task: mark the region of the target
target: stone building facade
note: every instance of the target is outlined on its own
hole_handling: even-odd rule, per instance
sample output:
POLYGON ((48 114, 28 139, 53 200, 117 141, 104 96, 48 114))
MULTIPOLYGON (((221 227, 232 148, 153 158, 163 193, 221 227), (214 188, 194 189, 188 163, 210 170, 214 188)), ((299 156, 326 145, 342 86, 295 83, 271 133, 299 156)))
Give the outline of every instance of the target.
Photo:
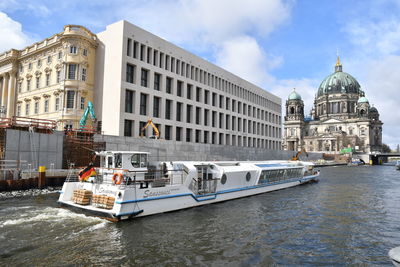
POLYGON ((84 27, 75 25, 65 25, 64 31, 20 50, 13 49, 0 55, 0 82, 1 100, 0 107, 1 117, 11 118, 12 116, 56 120, 58 124, 58 129, 61 130, 66 126, 79 127, 79 121, 88 102, 94 100, 94 79, 97 36, 84 27))
POLYGON ((304 148, 307 151, 318 151, 332 153, 339 153, 341 149, 352 147, 357 152, 366 153, 382 151, 382 123, 379 118, 379 113, 377 109, 370 104, 359 84, 357 80, 349 74, 342 71, 342 65, 338 56, 335 68, 335 72, 324 79, 321 84, 316 95, 310 117, 306 118, 304 115, 304 103, 300 95, 294 90, 289 96, 286 102, 286 113, 284 125, 284 137, 283 148, 286 150, 293 150, 297 151, 304 148))
MULTIPOLYGON (((157 127, 163 139, 191 143, 213 144, 281 150, 281 99, 257 86, 185 50, 126 21, 121 21, 107 26, 106 30, 97 34, 99 41, 97 52, 96 86, 100 87, 102 96, 98 95, 95 105, 97 108, 104 133, 109 135, 139 137, 143 127, 150 118, 157 127)), ((145 135, 150 136, 154 134, 151 128, 147 128, 145 135)))

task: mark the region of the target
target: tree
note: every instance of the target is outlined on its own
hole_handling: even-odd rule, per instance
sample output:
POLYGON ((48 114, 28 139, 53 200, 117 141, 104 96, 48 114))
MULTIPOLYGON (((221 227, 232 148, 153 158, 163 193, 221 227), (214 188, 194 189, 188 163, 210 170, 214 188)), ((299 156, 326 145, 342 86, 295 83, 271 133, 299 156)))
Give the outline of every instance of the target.
POLYGON ((398 143, 396 150, 397 154, 398 153, 400 152, 400 145, 398 143))
POLYGON ((391 152, 391 148, 387 145, 383 143, 382 146, 382 152, 385 153, 390 153, 391 152))

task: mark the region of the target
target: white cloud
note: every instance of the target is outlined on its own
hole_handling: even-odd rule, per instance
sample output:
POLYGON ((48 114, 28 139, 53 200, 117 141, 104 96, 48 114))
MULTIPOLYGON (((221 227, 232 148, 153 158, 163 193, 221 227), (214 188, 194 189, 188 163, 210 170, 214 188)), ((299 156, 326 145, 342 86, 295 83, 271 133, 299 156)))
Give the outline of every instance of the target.
POLYGON ((278 0, 251 0, 247 1, 235 0, 199 0, 183 1, 169 0, 164 2, 156 1, 144 2, 140 5, 131 4, 118 11, 122 17, 158 35, 178 44, 196 53, 207 54, 214 58, 207 59, 239 76, 264 88, 269 88, 268 82, 273 79, 267 72, 281 63, 281 58, 268 55, 260 45, 256 37, 265 38, 279 26, 288 20, 292 4, 288 1, 278 0))
POLYGON ((268 57, 267 55, 254 38, 247 36, 240 36, 240 37, 228 40, 222 44, 216 56, 216 64, 232 72, 237 74, 245 79, 262 87, 269 87, 274 78, 268 74, 268 70, 276 67, 281 64, 282 60, 281 58, 268 57))
POLYGON ((0 53, 1 53, 11 48, 20 49, 27 45, 31 42, 30 38, 25 34, 23 33, 21 24, 11 19, 8 15, 0 11, 0 53))
POLYGON ((400 64, 400 17, 381 15, 373 20, 366 18, 359 18, 349 22, 344 29, 350 40, 353 45, 354 53, 348 65, 350 69, 355 71, 352 74, 357 77, 361 85, 365 91, 371 105, 373 103, 380 113, 380 117, 384 124, 383 129, 383 142, 394 148, 400 143, 399 135, 400 129, 400 113, 396 111, 398 107, 400 99, 398 96, 398 86, 400 83, 400 76, 398 75, 397 68, 400 64))

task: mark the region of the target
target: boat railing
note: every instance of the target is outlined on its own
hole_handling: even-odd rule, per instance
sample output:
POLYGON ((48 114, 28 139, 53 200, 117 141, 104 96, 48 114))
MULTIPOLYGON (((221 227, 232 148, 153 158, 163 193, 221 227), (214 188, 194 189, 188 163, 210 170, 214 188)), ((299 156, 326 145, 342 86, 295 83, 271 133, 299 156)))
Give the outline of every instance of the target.
POLYGON ((116 184, 112 177, 117 173, 122 173, 123 177, 121 184, 118 186, 133 186, 139 184, 140 186, 163 187, 169 185, 183 184, 186 176, 187 175, 184 170, 180 169, 149 170, 143 170, 133 171, 118 169, 103 169, 98 171, 95 181, 95 183, 112 184, 116 184))

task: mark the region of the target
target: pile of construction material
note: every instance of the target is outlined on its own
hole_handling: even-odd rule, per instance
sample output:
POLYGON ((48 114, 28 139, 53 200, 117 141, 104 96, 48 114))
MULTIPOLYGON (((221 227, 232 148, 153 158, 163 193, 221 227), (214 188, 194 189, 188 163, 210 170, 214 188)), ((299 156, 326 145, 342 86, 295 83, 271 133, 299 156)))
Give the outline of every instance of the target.
POLYGON ((100 208, 108 209, 112 209, 114 205, 115 199, 114 197, 103 195, 93 195, 92 201, 92 205, 93 205, 100 208))
POLYGON ((75 189, 73 195, 73 202, 77 204, 84 205, 89 205, 92 197, 92 191, 83 189, 75 189))

